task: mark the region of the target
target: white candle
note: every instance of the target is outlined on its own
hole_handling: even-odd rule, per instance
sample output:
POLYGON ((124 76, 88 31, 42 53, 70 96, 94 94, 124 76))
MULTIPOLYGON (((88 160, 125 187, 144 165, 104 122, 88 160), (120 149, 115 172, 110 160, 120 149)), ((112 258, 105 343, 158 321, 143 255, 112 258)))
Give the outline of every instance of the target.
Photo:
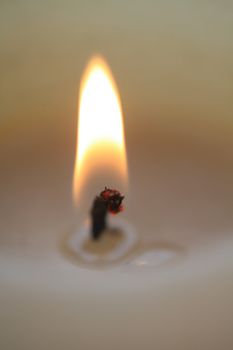
POLYGON ((66 258, 60 250, 60 244, 66 234, 72 232, 73 223, 78 228, 82 223, 82 218, 77 216, 77 210, 73 208, 70 189, 73 159, 69 160, 70 146, 62 155, 54 148, 45 152, 39 147, 33 151, 33 157, 28 157, 22 167, 25 148, 2 151, 3 158, 12 160, 3 172, 1 182, 2 189, 1 208, 5 215, 1 223, 1 240, 0 271, 1 291, 0 295, 1 309, 0 323, 1 327, 0 345, 4 349, 50 348, 63 349, 67 347, 74 349, 79 348, 117 349, 125 346, 130 349, 140 349, 146 346, 153 349, 155 345, 162 349, 174 346, 180 349, 193 348, 197 346, 217 349, 221 346, 226 349, 232 344, 231 325, 231 303, 233 287, 231 282, 232 270, 231 203, 232 195, 231 188, 232 170, 226 146, 218 149, 220 157, 211 158, 208 147, 186 140, 185 147, 179 147, 180 138, 170 146, 165 135, 155 140, 156 162, 151 162, 155 155, 148 153, 148 143, 135 145, 132 155, 132 177, 131 196, 122 215, 134 225, 140 238, 141 245, 135 257, 107 270, 97 270, 93 267, 86 268, 66 258), (151 251, 157 252, 151 259, 151 255, 139 256, 151 251))

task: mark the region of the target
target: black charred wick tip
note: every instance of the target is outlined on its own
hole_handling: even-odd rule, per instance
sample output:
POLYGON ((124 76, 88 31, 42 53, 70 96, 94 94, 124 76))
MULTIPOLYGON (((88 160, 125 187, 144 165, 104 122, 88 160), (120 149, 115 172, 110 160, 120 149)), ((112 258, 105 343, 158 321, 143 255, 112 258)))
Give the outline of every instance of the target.
POLYGON ((108 207, 107 201, 103 199, 103 198, 99 196, 95 198, 91 211, 92 226, 91 231, 92 238, 96 240, 99 238, 106 227, 106 219, 108 208, 108 207))
POLYGON ((118 213, 118 212, 122 211, 122 202, 124 198, 118 191, 110 189, 105 186, 105 190, 100 193, 100 195, 95 198, 91 210, 91 235, 94 240, 98 239, 106 228, 107 224, 106 223, 107 215, 108 211, 114 214, 118 213))

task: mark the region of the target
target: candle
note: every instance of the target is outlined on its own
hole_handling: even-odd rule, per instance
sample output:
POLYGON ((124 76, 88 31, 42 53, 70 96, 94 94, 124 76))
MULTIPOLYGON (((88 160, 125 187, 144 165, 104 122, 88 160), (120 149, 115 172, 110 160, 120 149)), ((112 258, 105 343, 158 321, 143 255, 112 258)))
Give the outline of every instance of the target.
MULTIPOLYGON (((81 194, 84 186, 91 182, 91 176, 96 180, 96 174, 99 174, 100 179, 97 188, 104 188, 104 184, 109 183, 113 184, 117 174, 125 186, 128 181, 128 175, 121 103, 117 87, 110 69, 104 59, 99 56, 95 56, 90 61, 83 75, 80 90, 76 157, 73 184, 73 194, 75 203, 82 207, 82 201, 81 194)), ((130 252, 137 240, 134 231, 128 223, 124 223, 115 222, 114 226, 107 225, 107 213, 116 214, 123 210, 122 202, 124 198, 119 191, 111 189, 105 186, 105 189, 101 191, 99 195, 92 193, 93 203, 91 211, 91 221, 84 224, 82 229, 77 228, 64 248, 74 257, 79 258, 85 263, 94 263, 95 268, 100 263, 105 263, 107 267, 111 261, 118 261, 130 252)))
MULTIPOLYGON (((1 80, 2 86, 1 120, 0 231, 0 349, 7 349, 110 349, 156 349, 231 349, 233 345, 232 334, 232 201, 232 89, 231 76, 232 62, 230 48, 229 24, 230 12, 227 3, 205 2, 160 2, 134 2, 132 8, 128 2, 90 5, 88 1, 80 6, 80 2, 61 4, 44 7, 45 3, 4 3, 2 10, 1 80), (125 210, 115 218, 131 224, 139 240, 135 253, 108 267, 85 266, 61 249, 75 231, 81 232, 92 201, 92 181, 87 182, 86 197, 74 208, 71 191, 75 153, 76 114, 78 78, 82 73, 87 58, 94 48, 100 48, 107 56, 120 90, 124 112, 130 187, 124 200, 125 210), (172 10, 168 14, 168 4, 172 10)), ((93 191, 98 194, 102 188, 93 191)))
MULTIPOLYGON (((136 229, 140 242, 133 254, 113 265, 106 258, 104 270, 99 269, 98 261, 92 260, 90 265, 81 263, 77 258, 83 250, 76 250, 80 243, 71 239, 69 249, 73 251, 73 256, 68 255, 59 247, 65 236, 75 232, 74 238, 82 236, 83 218, 77 214, 77 208, 73 209, 70 190, 72 173, 68 176, 64 166, 68 152, 56 157, 57 149, 49 149, 40 163, 41 147, 34 151, 38 158, 29 158, 22 168, 20 150, 12 154, 12 163, 3 171, 2 184, 5 215, 9 217, 13 206, 15 216, 10 229, 6 223, 2 239, 0 259, 1 287, 0 299, 1 303, 1 348, 32 348, 39 349, 48 347, 57 349, 76 348, 119 349, 119 340, 130 349, 142 349, 146 344, 153 349, 156 343, 160 348, 169 348, 176 344, 181 349, 188 349, 197 343, 214 349, 216 344, 221 344, 225 348, 232 343, 231 332, 231 313, 229 303, 232 297, 231 277, 232 273, 232 242, 228 212, 231 207, 231 192, 227 192, 231 170, 228 162, 229 158, 223 148, 218 150, 226 157, 211 159, 208 147, 201 145, 202 153, 197 154, 191 140, 185 140, 186 147, 179 147, 179 140, 170 147, 165 141, 168 150, 164 149, 165 134, 155 145, 156 162, 149 162, 147 146, 142 152, 141 145, 134 144, 132 156, 132 179, 131 198, 127 204, 127 210, 123 213, 136 229), (224 180, 213 181, 213 168, 224 180)), ((123 222, 122 231, 133 232, 123 222)), ((99 251, 98 242, 93 242, 97 244, 95 254, 99 251)), ((80 256, 88 261, 90 256, 80 256)))

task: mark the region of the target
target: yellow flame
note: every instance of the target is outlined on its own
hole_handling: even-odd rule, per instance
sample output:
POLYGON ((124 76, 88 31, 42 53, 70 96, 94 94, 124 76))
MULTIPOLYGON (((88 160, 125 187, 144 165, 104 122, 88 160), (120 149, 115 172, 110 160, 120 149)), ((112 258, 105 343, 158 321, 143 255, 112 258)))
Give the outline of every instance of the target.
POLYGON ((79 101, 79 111, 77 135, 77 145, 73 184, 73 193, 75 202, 79 197, 82 189, 90 174, 97 170, 111 170, 118 174, 126 183, 128 175, 124 135, 122 112, 119 94, 111 72, 106 62, 100 56, 95 56, 90 61, 84 73, 81 81, 79 101))

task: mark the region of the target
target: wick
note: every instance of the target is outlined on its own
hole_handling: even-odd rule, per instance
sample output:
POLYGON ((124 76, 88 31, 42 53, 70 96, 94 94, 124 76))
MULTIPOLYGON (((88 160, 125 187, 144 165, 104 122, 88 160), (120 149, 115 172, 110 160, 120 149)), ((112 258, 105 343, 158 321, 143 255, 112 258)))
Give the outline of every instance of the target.
POLYGON ((91 235, 94 240, 98 240, 107 226, 107 216, 108 212, 113 213, 111 214, 116 214, 123 210, 122 202, 124 198, 119 191, 105 187, 105 188, 99 195, 95 197, 91 210, 91 219, 92 223, 91 230, 91 235))

